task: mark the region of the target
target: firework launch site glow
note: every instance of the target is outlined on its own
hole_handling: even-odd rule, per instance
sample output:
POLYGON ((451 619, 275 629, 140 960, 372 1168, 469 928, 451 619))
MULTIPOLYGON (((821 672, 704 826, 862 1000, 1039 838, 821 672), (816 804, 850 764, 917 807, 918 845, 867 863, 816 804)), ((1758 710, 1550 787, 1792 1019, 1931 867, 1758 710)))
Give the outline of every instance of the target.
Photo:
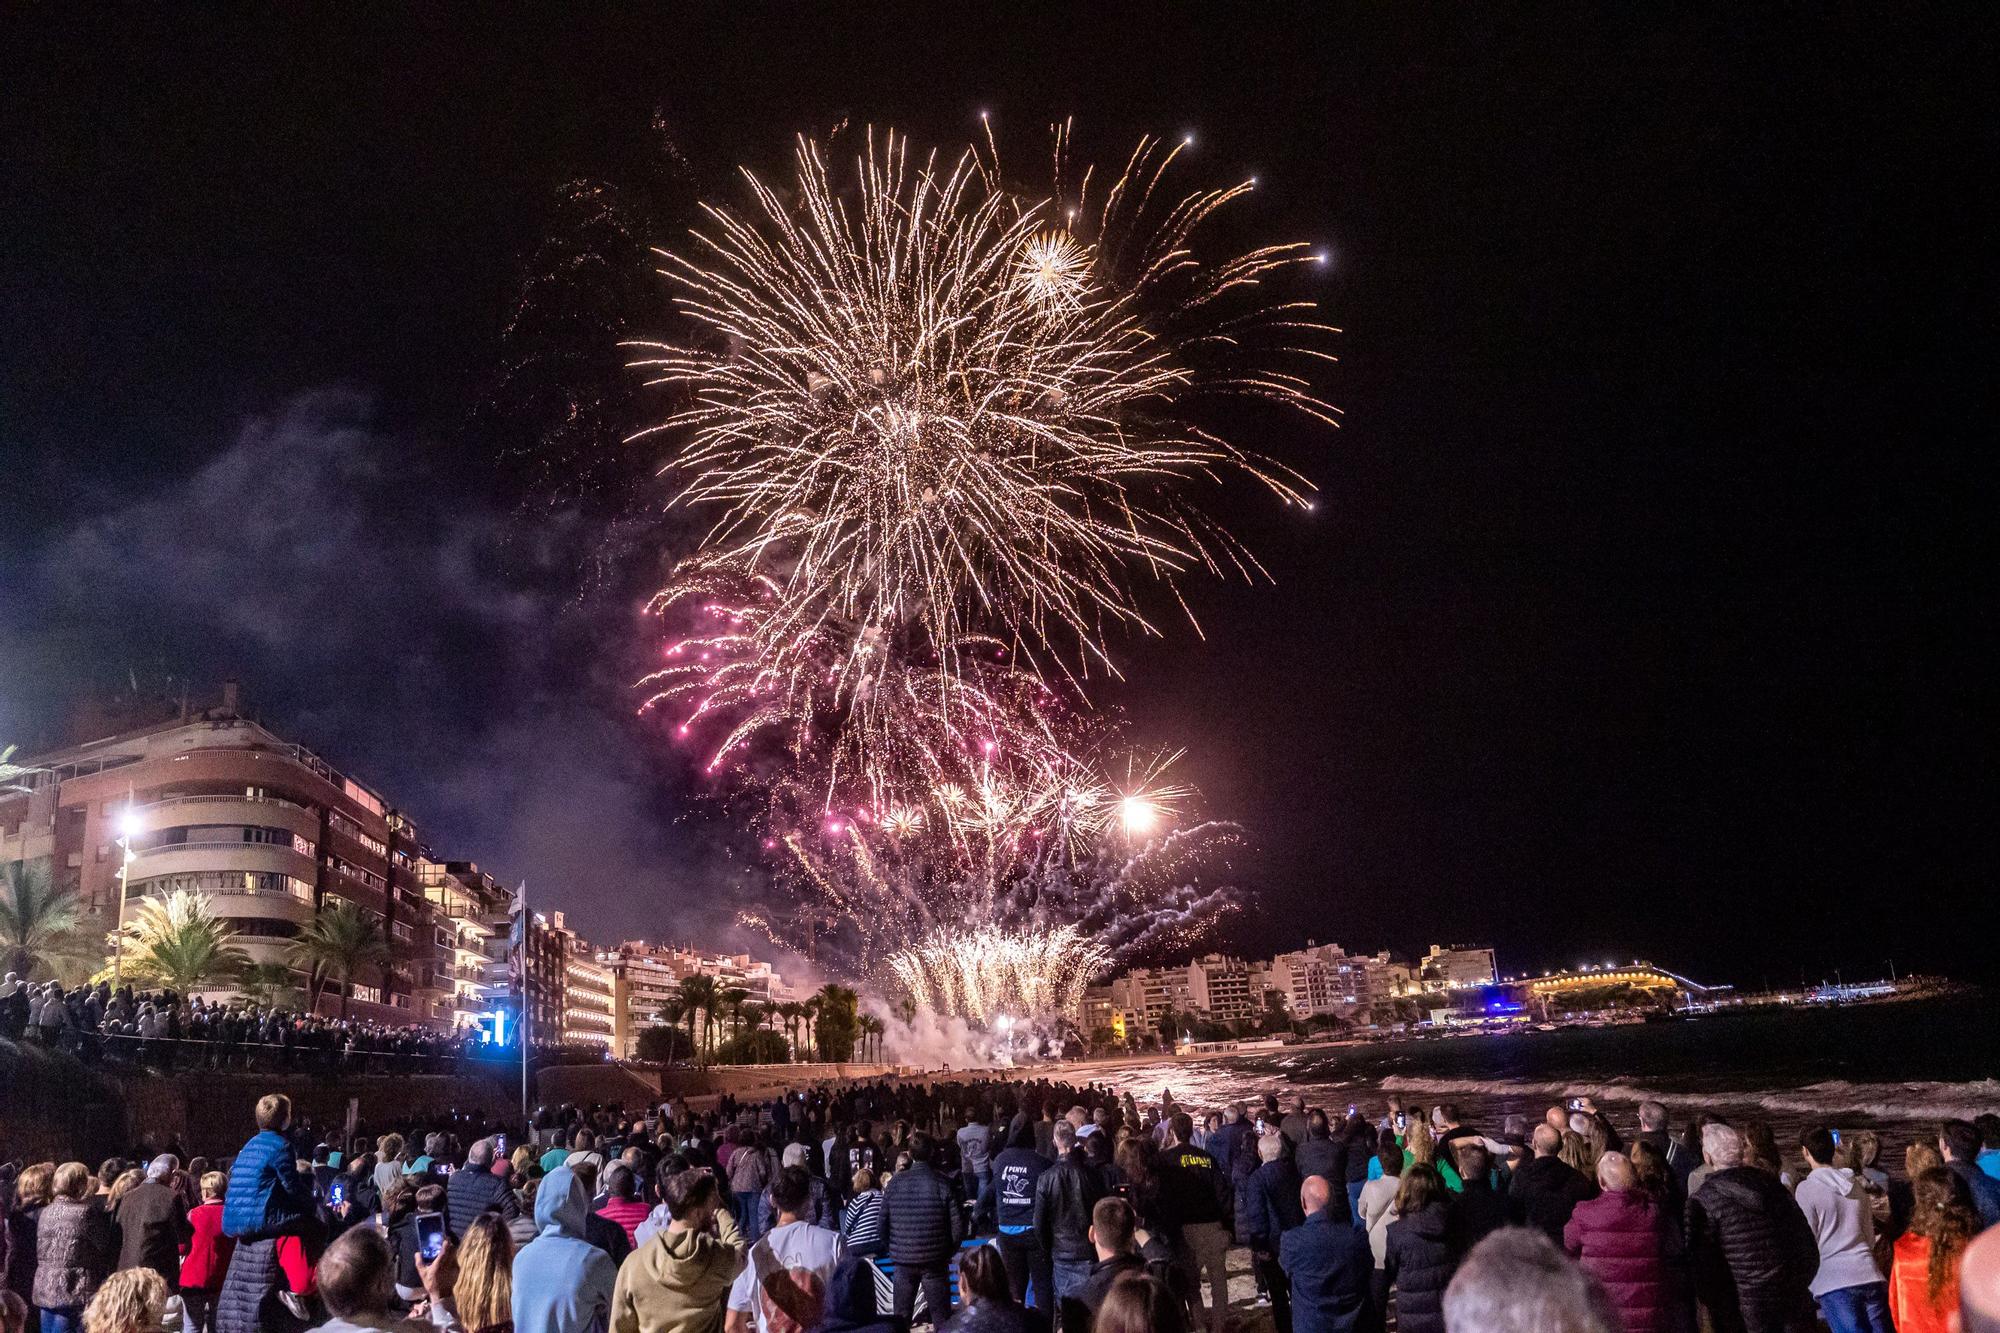
POLYGON ((1191 575, 1262 577, 1257 559, 1200 504, 1200 496, 1232 478, 1307 510, 1311 488, 1297 472, 1223 436, 1208 405, 1233 402, 1229 421, 1254 424, 1259 403, 1333 423, 1309 376, 1334 330, 1283 279, 1319 257, 1299 243, 1210 256, 1202 225, 1251 184, 1175 193, 1167 179, 1192 139, 1141 141, 1116 173, 1073 164, 1067 124, 1057 126, 1047 187, 1023 194, 1003 172, 993 135, 953 156, 919 152, 893 130, 798 142, 792 179, 779 185, 746 172, 748 209, 710 203, 689 245, 659 258, 690 337, 641 345, 637 362, 675 403, 640 439, 663 439, 678 504, 711 516, 707 531, 651 603, 663 640, 644 703, 759 829, 787 902, 747 916, 776 939, 937 1010, 972 1018, 1074 1014, 1088 980, 1143 948, 1194 942, 1235 900, 1215 879, 1217 854, 1238 841, 1232 826, 1182 822, 1193 791, 1164 775, 1178 755, 1138 763, 1085 691, 1091 675, 1116 675, 1119 641, 1163 633, 1146 608, 1153 599, 1185 608, 1179 584, 1191 575))

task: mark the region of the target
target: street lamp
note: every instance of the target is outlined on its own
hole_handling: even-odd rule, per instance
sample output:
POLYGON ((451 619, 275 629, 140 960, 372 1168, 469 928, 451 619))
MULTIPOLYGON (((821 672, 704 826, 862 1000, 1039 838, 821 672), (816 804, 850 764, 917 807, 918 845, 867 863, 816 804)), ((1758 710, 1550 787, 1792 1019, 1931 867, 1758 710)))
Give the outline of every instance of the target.
POLYGON ((128 805, 121 814, 118 821, 119 835, 117 842, 121 852, 121 859, 117 874, 120 889, 114 933, 114 965, 112 982, 114 990, 119 987, 122 975, 123 914, 129 882, 129 870, 135 856, 131 846, 132 839, 141 829, 139 817, 127 798, 128 805))

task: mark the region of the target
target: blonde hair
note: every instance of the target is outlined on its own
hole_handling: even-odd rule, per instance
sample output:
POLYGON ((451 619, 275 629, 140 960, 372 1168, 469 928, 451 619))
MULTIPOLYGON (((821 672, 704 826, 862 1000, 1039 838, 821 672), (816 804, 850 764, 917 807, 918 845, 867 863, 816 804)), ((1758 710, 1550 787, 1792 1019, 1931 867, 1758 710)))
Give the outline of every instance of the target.
POLYGON ((208 1171, 200 1177, 199 1187, 202 1198, 206 1200, 223 1198, 226 1179, 220 1171, 208 1171))
POLYGON ((30 1165, 22 1171, 16 1182, 15 1190, 17 1206, 29 1206, 46 1205, 53 1198, 52 1183, 55 1165, 49 1161, 30 1165))
POLYGON ((144 1182, 144 1173, 136 1169, 129 1169, 118 1176, 114 1181, 108 1193, 106 1208, 114 1208, 133 1189, 144 1182))
POLYGON ((150 1268, 134 1268, 116 1272, 106 1279, 86 1308, 83 1318, 84 1333, 160 1333, 168 1291, 164 1278, 150 1268))
POLYGON ((1413 1163, 1434 1164, 1436 1155, 1435 1140, 1427 1125, 1421 1120, 1410 1120, 1407 1125, 1404 1146, 1410 1154, 1413 1163))
POLYGON ((511 1269, 514 1257, 514 1247, 510 1233, 496 1214, 481 1214, 466 1230, 459 1256, 459 1273, 452 1292, 459 1320, 465 1328, 475 1330, 507 1322, 512 1316, 511 1269))
POLYGON ((259 1098, 254 1110, 254 1120, 260 1131, 273 1131, 283 1128, 292 1117, 292 1104, 289 1097, 281 1093, 271 1093, 259 1098))
POLYGON ((1907 1147, 1905 1155, 1905 1173, 1912 1182, 1927 1171, 1942 1167, 1943 1161, 1936 1148, 1930 1144, 1919 1141, 1911 1144, 1907 1147))
POLYGON ((1595 1179, 1597 1156, 1587 1138, 1573 1130, 1562 1133, 1562 1146, 1558 1154, 1559 1159, 1590 1179, 1595 1179))
POLYGON ((53 1177, 53 1191, 56 1196, 80 1201, 90 1189, 93 1177, 88 1167, 82 1162, 70 1161, 54 1169, 53 1177))

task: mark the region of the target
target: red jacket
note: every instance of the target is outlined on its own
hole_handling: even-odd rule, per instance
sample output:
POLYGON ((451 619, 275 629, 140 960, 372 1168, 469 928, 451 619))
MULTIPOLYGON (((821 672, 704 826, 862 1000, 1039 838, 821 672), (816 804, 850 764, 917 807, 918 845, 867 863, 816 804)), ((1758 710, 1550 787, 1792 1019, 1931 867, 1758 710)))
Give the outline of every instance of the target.
POLYGON ((1621 1314, 1626 1333, 1663 1333, 1680 1323, 1674 1317, 1675 1305, 1681 1298, 1669 1266, 1670 1249, 1676 1248, 1664 1214, 1650 1197, 1635 1187, 1607 1192, 1576 1204, 1564 1229, 1564 1249, 1600 1282, 1621 1314))
POLYGON ((650 1207, 640 1200, 622 1200, 612 1197, 596 1214, 616 1223, 625 1231, 628 1242, 636 1244, 636 1228, 650 1213, 650 1207))
POLYGON ((219 1199, 201 1203, 186 1216, 193 1230, 181 1267, 179 1280, 182 1288, 200 1290, 220 1290, 235 1243, 221 1232, 224 1207, 219 1199))
POLYGON ((1950 1314, 1959 1308, 1958 1276, 1954 1273, 1934 1303, 1928 1289, 1930 1239, 1913 1233, 1906 1233, 1895 1242, 1889 1289, 1889 1302, 1892 1319, 1899 1333, 1946 1333, 1950 1314))

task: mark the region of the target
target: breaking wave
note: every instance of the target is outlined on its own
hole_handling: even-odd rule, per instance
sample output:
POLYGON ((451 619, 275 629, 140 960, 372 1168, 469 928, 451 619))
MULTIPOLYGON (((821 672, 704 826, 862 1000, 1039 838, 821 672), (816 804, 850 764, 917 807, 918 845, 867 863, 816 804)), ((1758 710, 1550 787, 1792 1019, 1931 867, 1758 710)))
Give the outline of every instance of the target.
POLYGON ((1775 1114, 1790 1115, 1838 1112, 1885 1120, 1967 1119, 2000 1107, 2000 1080, 1986 1079, 1964 1082, 1858 1082, 1831 1079, 1782 1090, 1684 1091, 1653 1087, 1621 1080, 1546 1081, 1389 1075, 1375 1085, 1387 1092, 1409 1091, 1470 1096, 1563 1098, 1586 1095, 1605 1103, 1634 1103, 1652 1099, 1671 1107, 1705 1108, 1722 1102, 1754 1105, 1775 1114))

